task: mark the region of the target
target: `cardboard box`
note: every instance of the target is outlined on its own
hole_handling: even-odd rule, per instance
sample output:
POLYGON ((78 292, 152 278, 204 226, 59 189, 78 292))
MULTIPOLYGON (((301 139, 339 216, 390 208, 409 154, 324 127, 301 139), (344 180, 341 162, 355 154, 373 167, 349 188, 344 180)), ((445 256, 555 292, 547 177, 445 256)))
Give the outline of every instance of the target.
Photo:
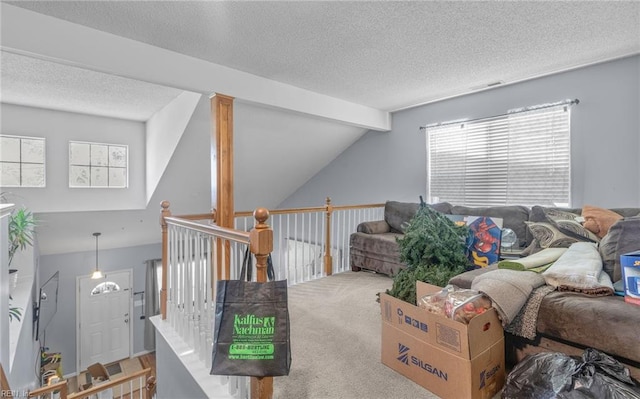
MULTIPOLYGON (((492 398, 502 387, 505 379, 504 340, 504 333, 496 312, 492 309, 472 319, 468 325, 430 313, 423 309, 385 294, 381 292, 380 299, 382 318, 382 363, 422 386, 433 393, 443 398, 459 398, 482 399, 492 398)), ((440 287, 418 282, 416 289, 419 297, 439 291, 440 287)))
POLYGON ((636 304, 640 304, 640 251, 633 252, 621 255, 620 260, 625 292, 625 301, 636 304))

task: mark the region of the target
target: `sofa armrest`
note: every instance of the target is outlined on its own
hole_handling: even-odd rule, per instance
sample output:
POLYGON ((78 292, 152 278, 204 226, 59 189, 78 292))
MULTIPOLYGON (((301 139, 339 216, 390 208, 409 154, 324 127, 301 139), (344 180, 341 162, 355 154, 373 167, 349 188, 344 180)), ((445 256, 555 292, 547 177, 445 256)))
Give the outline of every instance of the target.
POLYGON ((368 234, 378 234, 390 232, 391 228, 389 224, 385 220, 376 221, 364 222, 360 223, 357 227, 357 232, 360 232, 368 234))

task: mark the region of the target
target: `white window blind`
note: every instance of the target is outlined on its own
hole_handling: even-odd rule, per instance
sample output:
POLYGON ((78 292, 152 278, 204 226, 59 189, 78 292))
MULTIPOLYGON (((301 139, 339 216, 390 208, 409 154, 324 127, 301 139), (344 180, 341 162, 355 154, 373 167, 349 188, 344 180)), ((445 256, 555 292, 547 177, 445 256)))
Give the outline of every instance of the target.
POLYGON ((427 188, 430 202, 448 201, 455 204, 471 206, 491 206, 516 204, 525 205, 568 206, 570 202, 570 107, 565 104, 471 121, 439 126, 427 127, 427 188))

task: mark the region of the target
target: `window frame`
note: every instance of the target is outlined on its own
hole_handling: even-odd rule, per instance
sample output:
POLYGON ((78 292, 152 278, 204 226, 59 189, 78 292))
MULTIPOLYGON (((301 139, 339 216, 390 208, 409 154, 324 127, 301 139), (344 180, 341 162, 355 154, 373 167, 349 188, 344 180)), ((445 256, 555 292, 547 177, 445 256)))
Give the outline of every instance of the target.
POLYGON ((68 188, 112 189, 124 189, 129 188, 129 146, 125 144, 106 143, 85 141, 69 140, 69 147, 68 170, 68 188), (111 180, 116 177, 111 173, 122 169, 125 175, 121 177, 122 185, 111 185, 111 180), (122 160, 113 160, 115 154, 111 150, 116 148, 123 149, 124 155, 122 160), (87 179, 87 184, 73 184, 82 178, 87 179), (123 162, 124 166, 112 165, 112 162, 119 162, 123 162), (106 184, 101 184, 97 183, 98 179, 102 180, 106 179, 106 184), (98 151, 100 147, 107 147, 102 154, 98 151), (82 151, 81 146, 88 146, 87 151, 82 151), (104 177, 100 174, 102 171, 106 176, 104 177), (85 173, 83 176, 81 167, 85 173), (104 158, 102 161, 98 158, 104 158), (104 173, 101 169, 105 169, 104 173))
POLYGON ((15 139, 19 140, 18 147, 19 145, 18 161, 11 160, 7 160, 3 157, 0 157, 0 173, 4 164, 18 164, 20 184, 5 184, 5 179, 2 179, 2 175, 0 175, 0 186, 4 187, 21 188, 46 188, 47 175, 46 170, 46 138, 42 137, 25 136, 0 134, 0 141, 5 138, 10 139, 15 139), (38 141, 42 143, 42 162, 23 161, 23 140, 38 141), (42 184, 23 184, 24 179, 23 165, 42 165, 42 184))
POLYGON ((571 205, 571 117, 570 105, 574 102, 560 102, 510 111, 506 114, 470 120, 430 125, 426 127, 426 146, 427 198, 431 203, 444 201, 466 206, 537 205, 566 207, 571 205), (530 173, 537 164, 539 173, 530 173), (442 173, 438 179, 433 175, 438 173, 442 173), (445 178, 444 171, 451 171, 445 178), (434 162, 441 163, 434 167, 434 162))

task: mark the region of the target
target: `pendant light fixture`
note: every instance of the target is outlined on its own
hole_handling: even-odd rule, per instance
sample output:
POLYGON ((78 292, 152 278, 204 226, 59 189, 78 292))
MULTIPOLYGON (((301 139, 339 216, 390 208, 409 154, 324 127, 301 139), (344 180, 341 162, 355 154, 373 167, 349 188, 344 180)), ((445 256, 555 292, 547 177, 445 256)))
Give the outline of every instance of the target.
POLYGON ((99 279, 103 278, 103 274, 102 273, 98 268, 98 237, 102 234, 98 232, 92 234, 96 237, 96 263, 95 270, 92 275, 90 279, 99 279))

